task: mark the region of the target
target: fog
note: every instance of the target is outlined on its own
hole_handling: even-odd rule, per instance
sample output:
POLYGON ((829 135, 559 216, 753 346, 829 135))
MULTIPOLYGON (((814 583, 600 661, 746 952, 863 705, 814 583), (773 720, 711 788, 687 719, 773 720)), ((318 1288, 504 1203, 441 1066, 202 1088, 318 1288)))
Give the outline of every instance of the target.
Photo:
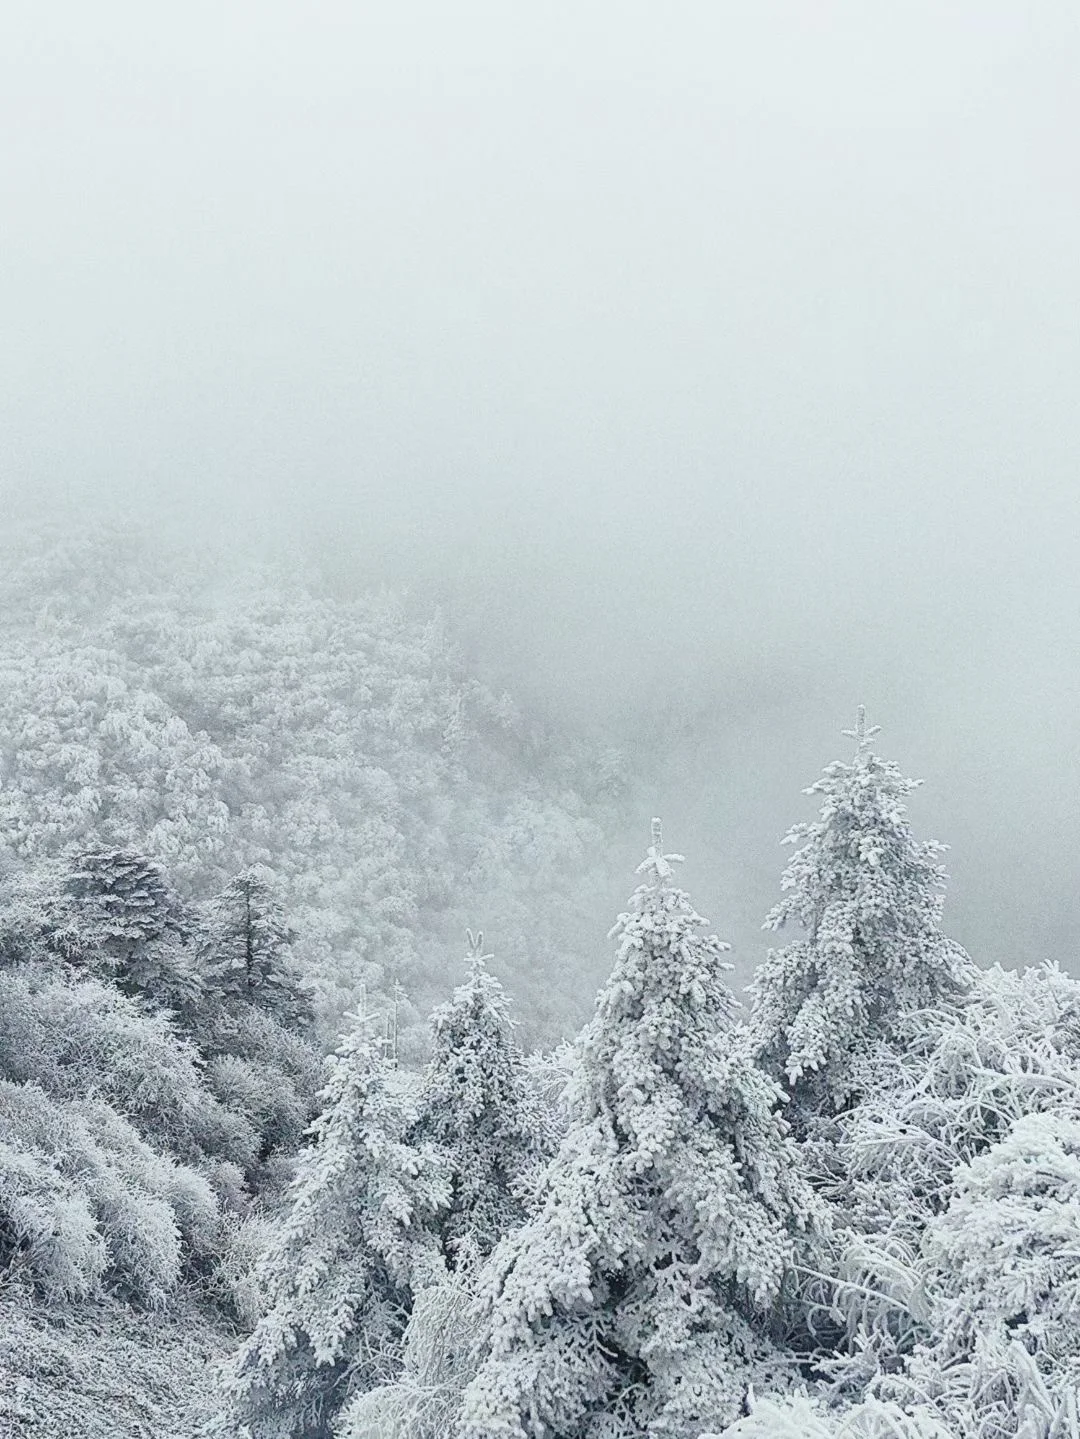
POLYGON ((950 925, 982 960, 1073 959, 1080 933, 1073 865, 1080 838, 1077 650, 1080 231, 1080 14, 1066 3, 757 3, 349 4, 34 5, 8 2, 0 51, 2 497, 7 513, 132 507, 164 528, 316 549, 345 584, 388 580, 443 599, 478 661, 562 721, 607 726, 631 752, 664 716, 670 756, 642 811, 661 808, 699 904, 752 961, 783 857, 775 841, 811 809, 798 790, 848 745, 836 733, 865 702, 888 750, 928 783, 913 804, 918 828, 953 843, 950 925))

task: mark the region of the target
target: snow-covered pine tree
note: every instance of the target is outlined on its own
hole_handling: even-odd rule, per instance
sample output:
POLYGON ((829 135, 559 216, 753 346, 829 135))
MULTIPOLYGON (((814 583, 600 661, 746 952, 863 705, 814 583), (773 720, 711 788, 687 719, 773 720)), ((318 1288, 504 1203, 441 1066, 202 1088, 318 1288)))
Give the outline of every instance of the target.
POLYGON ((129 961, 140 946, 172 933, 185 934, 188 929, 182 903, 160 864, 134 850, 108 850, 84 853, 77 858, 66 879, 64 887, 67 893, 91 908, 98 940, 118 962, 129 961))
POLYGON ((835 1112, 849 1100, 848 1058, 871 1036, 888 1036, 895 1021, 915 1010, 945 1002, 965 988, 974 969, 968 955, 941 929, 945 870, 939 859, 945 846, 913 839, 903 802, 919 782, 904 778, 895 762, 881 760, 870 747, 879 727, 868 727, 860 706, 855 729, 843 732, 857 743, 852 763, 833 762, 805 793, 822 796, 820 819, 792 827, 784 842, 799 845, 782 877, 783 898, 768 915, 764 927, 777 931, 793 920, 807 935, 769 953, 754 978, 751 1028, 757 1057, 773 1072, 784 1076, 813 1111, 835 1112))
POLYGON ((415 1288, 438 1280, 445 1272, 435 1237, 438 1216, 449 1202, 449 1183, 442 1161, 430 1146, 413 1147, 402 1138, 415 1119, 415 1110, 399 1074, 385 1063, 362 1018, 329 1062, 330 1076, 322 1095, 324 1109, 312 1128, 313 1145, 302 1153, 285 1217, 257 1276, 267 1302, 266 1312, 240 1349, 226 1383, 228 1404, 221 1433, 260 1439, 328 1439, 336 1416, 350 1394, 393 1380, 401 1363, 400 1346, 415 1288))
POLYGON ((81 853, 61 881, 60 892, 44 899, 43 937, 48 947, 70 962, 110 976, 123 991, 160 1007, 185 1012, 198 1004, 202 985, 187 948, 192 931, 192 918, 160 863, 132 849, 116 849, 81 853))
POLYGON ((753 1064, 734 1017, 738 1004, 723 980, 725 943, 698 932, 705 923, 672 880, 675 856, 664 854, 656 821, 652 846, 638 872, 646 877, 611 933, 619 938, 615 967, 580 1042, 570 1128, 546 1174, 537 1214, 495 1249, 487 1298, 489 1333, 487 1355, 464 1400, 464 1439, 597 1439, 602 1436, 690 1436, 735 1417, 749 1381, 763 1388, 779 1357, 763 1331, 802 1236, 814 1223, 815 1208, 778 1113, 779 1087, 753 1064))
POLYGON ((468 978, 431 1017, 433 1051, 417 1097, 418 1116, 407 1137, 413 1145, 430 1144, 442 1158, 450 1184, 449 1205, 438 1215, 436 1238, 447 1268, 445 1279, 415 1291, 409 1323, 403 1335, 402 1372, 392 1384, 358 1393, 340 1416, 340 1439, 375 1439, 391 1431, 401 1439, 444 1439, 458 1414, 463 1389, 475 1373, 479 1347, 473 1313, 476 1281, 495 1243, 523 1222, 541 1173, 554 1148, 556 1127, 553 1113, 516 1042, 505 992, 486 966, 482 935, 466 931, 468 978))
POLYGON ((419 1098, 419 1118, 410 1137, 413 1143, 430 1142, 443 1155, 451 1177, 451 1204, 441 1223, 441 1240, 449 1267, 488 1256, 498 1240, 525 1219, 529 1187, 535 1184, 538 1169, 551 1157, 553 1135, 548 1133, 541 1098, 529 1078, 515 1034, 503 985, 488 971, 482 936, 467 931, 467 980, 431 1015, 432 1051, 419 1098))
POLYGON ((271 871, 256 864, 237 874, 211 903, 200 945, 200 965, 208 990, 226 1001, 240 1000, 265 1010, 289 1028, 305 1028, 311 1018, 311 1007, 289 953, 297 935, 289 923, 271 871))

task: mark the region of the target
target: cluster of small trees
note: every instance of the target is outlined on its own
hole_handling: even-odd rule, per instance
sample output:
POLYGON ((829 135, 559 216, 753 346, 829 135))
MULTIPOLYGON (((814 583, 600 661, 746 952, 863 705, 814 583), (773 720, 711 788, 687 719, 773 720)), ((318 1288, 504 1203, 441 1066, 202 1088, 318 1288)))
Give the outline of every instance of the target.
POLYGON ((657 826, 629 910, 615 924, 616 964, 570 1057, 567 1090, 556 1106, 542 1104, 536 1073, 516 1046, 502 991, 474 948, 467 980, 434 1018, 432 1060, 419 1078, 395 1069, 360 1018, 340 1046, 282 1223, 260 1268, 266 1308, 229 1372, 222 1433, 247 1439, 461 1435, 463 1439, 691 1439, 710 1431, 735 1436, 907 1435, 928 1439, 1048 1439, 1076 1434, 1080 1343, 1074 1308, 1080 1292, 1080 986, 1052 967, 1020 975, 979 971, 943 931, 940 847, 913 838, 903 808, 912 783, 875 754, 861 713, 852 762, 832 764, 811 792, 821 796, 821 818, 788 836, 796 846, 769 926, 803 931, 760 966, 747 1019, 724 981, 724 949, 678 887, 657 826))
MULTIPOLYGON (((230 1218, 244 1213, 254 1196, 275 1194, 292 1174, 292 1157, 315 1111, 321 1055, 311 1039, 311 1005, 290 954, 291 935, 268 871, 245 870, 203 907, 184 904, 160 864, 131 850, 85 852, 53 865, 11 867, 0 886, 0 1271, 49 1302, 83 1299, 107 1290, 141 1303, 158 1303, 186 1277, 212 1290, 231 1235, 230 1218)), ((227 1285, 217 1297, 229 1306, 227 1285)))

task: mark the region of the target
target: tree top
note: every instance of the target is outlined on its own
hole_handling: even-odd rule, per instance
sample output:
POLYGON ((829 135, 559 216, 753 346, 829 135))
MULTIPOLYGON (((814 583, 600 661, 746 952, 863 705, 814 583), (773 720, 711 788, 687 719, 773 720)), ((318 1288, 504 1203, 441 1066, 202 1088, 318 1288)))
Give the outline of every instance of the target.
POLYGON ((856 759, 860 758, 868 750, 870 743, 880 732, 881 727, 876 725, 868 726, 866 720, 866 707, 860 704, 857 708, 857 714, 854 729, 846 729, 842 731, 843 736, 855 739, 856 743, 856 759))
POLYGON ((647 882, 656 890, 667 888, 674 876, 674 864, 685 862, 681 854, 663 854, 661 819, 654 817, 652 821, 652 842, 647 852, 646 858, 637 868, 636 873, 647 876, 647 882))

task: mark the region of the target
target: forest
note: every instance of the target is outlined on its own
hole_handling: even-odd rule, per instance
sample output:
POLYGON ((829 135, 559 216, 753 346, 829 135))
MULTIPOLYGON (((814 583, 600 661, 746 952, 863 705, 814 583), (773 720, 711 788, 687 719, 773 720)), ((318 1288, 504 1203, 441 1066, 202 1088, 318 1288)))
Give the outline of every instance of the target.
POLYGON ((445 614, 387 587, 349 596, 309 565, 168 551, 140 536, 89 526, 81 535, 40 529, 6 548, 0 591, 0 1435, 205 1439, 1080 1439, 1080 982, 1051 962, 1015 971, 968 954, 946 931, 944 847, 914 834, 905 803, 914 789, 861 709, 808 793, 815 817, 795 823, 762 958, 745 994, 733 988, 728 949, 680 886, 679 815, 630 835, 649 777, 603 738, 536 718, 466 660, 445 614), (635 874, 614 871, 628 844, 644 856, 635 874))

